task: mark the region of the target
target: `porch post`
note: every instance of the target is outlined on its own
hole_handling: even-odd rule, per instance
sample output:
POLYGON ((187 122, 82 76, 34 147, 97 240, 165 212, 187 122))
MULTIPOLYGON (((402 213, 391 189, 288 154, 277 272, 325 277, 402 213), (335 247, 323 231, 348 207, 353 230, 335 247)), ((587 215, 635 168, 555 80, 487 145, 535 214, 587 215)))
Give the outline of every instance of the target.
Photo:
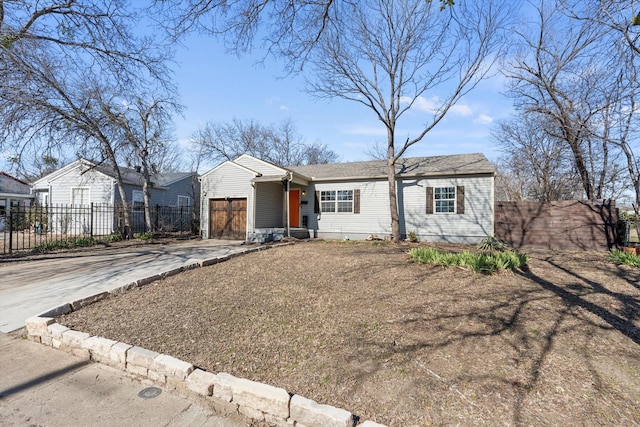
POLYGON ((290 183, 290 179, 287 179, 286 190, 286 221, 287 237, 291 237, 290 232, 290 183))

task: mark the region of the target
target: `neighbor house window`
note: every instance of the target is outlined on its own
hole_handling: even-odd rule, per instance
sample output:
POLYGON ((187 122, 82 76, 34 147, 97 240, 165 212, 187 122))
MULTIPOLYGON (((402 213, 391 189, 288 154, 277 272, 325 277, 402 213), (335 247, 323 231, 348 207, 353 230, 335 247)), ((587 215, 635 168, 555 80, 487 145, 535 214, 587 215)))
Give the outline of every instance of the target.
POLYGON ((133 190, 132 193, 132 209, 136 211, 142 211, 144 208, 144 196, 142 191, 137 190, 133 190))
POLYGON ((178 199, 178 206, 181 207, 187 207, 191 205, 191 198, 188 196, 180 196, 179 194, 178 199))
POLYGON ((71 189, 71 204, 76 206, 89 205, 89 188, 84 188, 78 187, 71 189))
POLYGON ((320 191, 320 196, 321 212, 330 212, 353 213, 353 208, 354 194, 353 190, 331 190, 327 191, 320 191))
POLYGON ((456 191, 455 187, 435 187, 434 191, 435 213, 455 213, 455 207, 456 191))

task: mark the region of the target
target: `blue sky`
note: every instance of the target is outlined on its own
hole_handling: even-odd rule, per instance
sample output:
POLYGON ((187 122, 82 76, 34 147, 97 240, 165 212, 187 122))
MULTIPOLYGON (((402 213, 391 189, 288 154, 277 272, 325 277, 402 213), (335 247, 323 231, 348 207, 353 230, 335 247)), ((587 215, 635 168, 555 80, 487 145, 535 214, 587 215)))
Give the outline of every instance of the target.
MULTIPOLYGON (((371 159, 365 152, 372 143, 386 142, 385 129, 375 117, 373 111, 358 103, 339 99, 317 99, 304 92, 304 80, 300 77, 285 76, 281 64, 270 59, 263 65, 255 65, 262 57, 260 51, 240 57, 226 53, 224 47, 216 39, 192 34, 182 42, 183 46, 178 48, 174 70, 182 102, 186 108, 182 117, 175 120, 177 138, 183 145, 195 131, 208 121, 228 122, 234 119, 254 119, 264 124, 278 123, 290 118, 300 135, 309 142, 318 140, 339 154, 342 161, 358 161, 371 159)), ((408 151, 407 156, 420 156, 482 152, 491 159, 499 154, 489 132, 496 120, 507 118, 512 111, 511 100, 502 95, 505 80, 498 75, 483 82, 460 102, 425 138, 408 151)), ((399 122, 398 138, 403 141, 409 131, 414 136, 428 117, 428 112, 415 108, 399 122)), ((427 96, 438 96, 437 92, 427 96)))

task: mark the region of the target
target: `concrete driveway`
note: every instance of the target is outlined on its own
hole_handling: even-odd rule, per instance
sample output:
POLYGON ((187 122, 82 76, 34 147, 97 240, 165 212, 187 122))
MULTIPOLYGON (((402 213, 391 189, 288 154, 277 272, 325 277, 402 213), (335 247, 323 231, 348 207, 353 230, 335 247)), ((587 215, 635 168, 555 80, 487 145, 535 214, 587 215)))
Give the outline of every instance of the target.
POLYGON ((23 327, 26 319, 55 307, 119 287, 153 275, 158 274, 205 259, 216 258, 246 250, 246 246, 241 246, 239 241, 198 240, 177 243, 111 248, 66 254, 62 256, 41 257, 31 260, 0 263, 0 332, 10 332, 23 327))

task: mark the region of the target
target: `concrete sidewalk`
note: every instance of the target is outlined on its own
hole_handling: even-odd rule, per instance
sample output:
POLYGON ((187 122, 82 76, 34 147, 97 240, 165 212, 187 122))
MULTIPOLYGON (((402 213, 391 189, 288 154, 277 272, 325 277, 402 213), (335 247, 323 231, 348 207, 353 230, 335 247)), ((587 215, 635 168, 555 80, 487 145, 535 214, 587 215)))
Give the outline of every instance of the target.
POLYGON ((181 396, 149 383, 144 383, 117 370, 23 339, 17 335, 0 333, 0 423, 4 426, 112 426, 116 425, 139 426, 186 426, 237 427, 249 425, 248 421, 239 417, 225 417, 218 415, 203 402, 181 396), (160 394, 151 398, 145 392, 141 398, 140 393, 149 387, 156 387, 155 391, 161 390, 160 394))

